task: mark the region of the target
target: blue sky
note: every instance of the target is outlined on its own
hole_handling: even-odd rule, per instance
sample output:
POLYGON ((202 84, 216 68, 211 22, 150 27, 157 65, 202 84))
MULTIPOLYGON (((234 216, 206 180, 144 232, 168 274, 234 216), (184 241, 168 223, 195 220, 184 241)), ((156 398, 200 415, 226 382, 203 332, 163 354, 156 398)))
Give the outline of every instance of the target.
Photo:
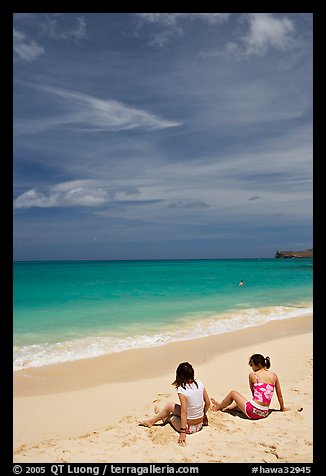
POLYGON ((312 248, 312 175, 313 169, 312 128, 312 55, 313 15, 309 13, 51 13, 14 13, 14 159, 14 260, 70 259, 171 259, 273 257, 276 250, 312 248))

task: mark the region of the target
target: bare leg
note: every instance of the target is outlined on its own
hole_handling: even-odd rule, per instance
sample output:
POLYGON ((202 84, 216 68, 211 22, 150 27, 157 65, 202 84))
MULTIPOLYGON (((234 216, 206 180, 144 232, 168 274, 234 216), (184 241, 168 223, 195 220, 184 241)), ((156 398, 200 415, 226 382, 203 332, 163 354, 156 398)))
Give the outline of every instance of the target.
MULTIPOLYGON (((222 411, 227 410, 238 410, 242 411, 240 409, 234 401, 232 404, 222 410, 222 411)), ((211 398, 211 400, 213 404, 212 410, 216 412, 217 411, 218 411, 217 407, 219 406, 219 402, 217 401, 213 398, 211 398)))
POLYGON ((158 407, 153 408, 156 414, 151 418, 146 420, 140 421, 139 420, 139 425, 144 426, 151 428, 154 424, 160 420, 164 421, 169 417, 173 415, 180 416, 181 414, 181 409, 180 405, 172 403, 167 403, 161 411, 158 407))
POLYGON ((219 402, 213 398, 211 398, 211 401, 213 404, 212 410, 214 411, 218 411, 217 408, 219 406, 219 402))
POLYGON ((242 396, 238 391, 232 390, 220 403, 215 400, 216 399, 211 398, 211 400, 214 406, 211 410, 216 411, 222 410, 228 407, 234 402, 235 402, 238 408, 244 413, 245 413, 245 408, 246 398, 242 396))

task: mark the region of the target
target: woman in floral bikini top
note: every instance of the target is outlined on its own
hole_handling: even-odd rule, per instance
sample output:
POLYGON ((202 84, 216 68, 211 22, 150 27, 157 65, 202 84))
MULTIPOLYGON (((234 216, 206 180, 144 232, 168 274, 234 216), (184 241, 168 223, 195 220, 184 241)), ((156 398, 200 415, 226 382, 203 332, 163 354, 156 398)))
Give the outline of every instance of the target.
POLYGON ((264 405, 265 405, 269 406, 272 398, 275 386, 276 380, 276 374, 274 374, 274 382, 272 383, 260 382, 256 372, 253 372, 256 379, 256 381, 253 385, 253 400, 264 405))
POLYGON ((253 354, 248 361, 253 371, 249 375, 249 385, 251 390, 252 396, 251 400, 249 401, 237 391, 233 390, 219 403, 215 399, 211 398, 213 405, 212 410, 215 411, 226 409, 233 409, 238 408, 250 419, 260 419, 269 416, 269 407, 275 388, 281 411, 285 411, 284 403, 279 380, 276 374, 268 370, 271 364, 269 357, 264 357, 260 354, 253 354))

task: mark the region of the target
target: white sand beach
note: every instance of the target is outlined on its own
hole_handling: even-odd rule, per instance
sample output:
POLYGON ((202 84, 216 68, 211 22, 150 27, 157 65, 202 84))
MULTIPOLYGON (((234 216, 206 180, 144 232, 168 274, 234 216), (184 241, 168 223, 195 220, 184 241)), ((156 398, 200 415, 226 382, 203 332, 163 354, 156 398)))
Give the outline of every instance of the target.
POLYGON ((263 325, 229 333, 156 347, 129 351, 67 363, 23 370, 14 373, 14 462, 62 462, 199 463, 257 462, 266 463, 313 463, 313 343, 312 315, 298 318, 276 321, 263 325), (249 398, 248 375, 250 371, 247 359, 254 353, 260 353, 271 358, 271 370, 278 374, 281 384, 286 408, 286 412, 280 412, 276 395, 273 396, 270 415, 264 420, 250 421, 240 414, 208 411, 209 425, 196 434, 188 435, 185 448, 177 444, 178 435, 170 425, 157 424, 149 429, 138 425, 138 421, 152 415, 154 405, 162 406, 169 401, 179 402, 173 385, 177 364, 188 360, 195 368, 195 377, 203 381, 210 397, 220 400, 233 388, 249 398))

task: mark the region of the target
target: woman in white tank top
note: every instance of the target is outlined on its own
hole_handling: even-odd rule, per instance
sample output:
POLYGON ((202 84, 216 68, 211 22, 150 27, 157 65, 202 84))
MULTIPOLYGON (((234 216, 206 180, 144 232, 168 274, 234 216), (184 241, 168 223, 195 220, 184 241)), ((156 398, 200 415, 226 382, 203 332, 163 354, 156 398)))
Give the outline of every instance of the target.
POLYGON ((170 423, 177 432, 179 432, 178 444, 183 446, 186 442, 186 435, 200 431, 202 427, 207 425, 208 421, 206 413, 210 405, 210 400, 206 390, 202 382, 194 379, 194 370, 191 364, 187 362, 184 362, 179 364, 176 370, 176 380, 171 384, 176 387, 180 403, 181 404, 171 403, 166 404, 162 410, 157 407, 154 408, 155 414, 152 418, 138 422, 142 426, 151 427, 161 419, 165 423, 170 423))

